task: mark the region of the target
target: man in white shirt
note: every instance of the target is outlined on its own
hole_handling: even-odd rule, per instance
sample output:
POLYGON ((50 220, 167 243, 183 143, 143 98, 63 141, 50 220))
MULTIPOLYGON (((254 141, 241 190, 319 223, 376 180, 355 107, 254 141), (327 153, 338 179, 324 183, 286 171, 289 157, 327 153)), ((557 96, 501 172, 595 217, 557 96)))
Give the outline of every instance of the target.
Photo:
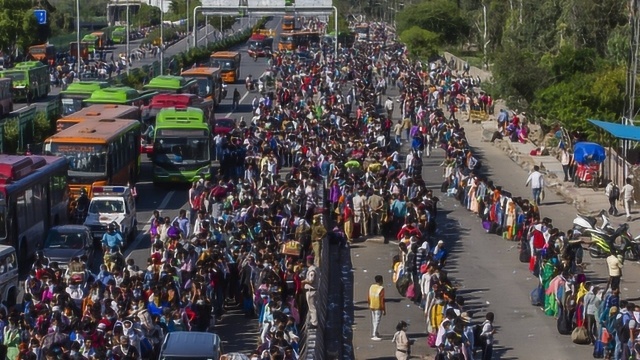
POLYGON ((630 212, 631 207, 632 203, 636 203, 634 193, 634 188, 632 184, 632 179, 628 177, 625 181, 625 185, 622 187, 620 195, 621 199, 623 199, 626 215, 627 221, 631 221, 632 219, 630 212))
POLYGON ((534 203, 539 206, 542 198, 540 198, 542 190, 544 187, 544 178, 540 170, 539 166, 535 165, 532 172, 526 181, 525 186, 531 185, 534 203))

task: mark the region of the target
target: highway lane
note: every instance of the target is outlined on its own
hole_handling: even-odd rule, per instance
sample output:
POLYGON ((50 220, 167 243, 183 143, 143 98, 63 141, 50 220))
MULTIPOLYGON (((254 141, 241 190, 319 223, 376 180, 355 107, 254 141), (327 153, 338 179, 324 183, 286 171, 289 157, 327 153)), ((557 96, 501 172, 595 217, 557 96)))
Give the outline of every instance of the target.
MULTIPOLYGON (((219 38, 220 31, 211 25, 205 27, 201 27, 198 31, 198 45, 203 47, 219 38)), ((251 18, 241 18, 232 26, 232 30, 227 31, 225 35, 233 34, 249 26, 253 26, 257 22, 258 18, 253 17, 251 18)), ((181 52, 186 50, 187 40, 188 39, 184 38, 167 48, 164 53, 164 58, 169 58, 181 52)), ((50 101, 55 100, 61 91, 61 87, 52 87, 48 97, 37 102, 35 104, 43 107, 50 101)), ((140 68, 146 65, 150 65, 161 58, 150 56, 132 62, 132 69, 136 68, 140 68)), ((118 44, 111 50, 116 58, 121 53, 126 53, 126 44, 118 44)), ((140 46, 143 40, 139 39, 131 42, 129 46, 131 53, 140 46)), ((27 107, 26 103, 14 103, 14 112, 27 107)))
MULTIPOLYGON (((173 218, 178 215, 180 209, 188 209, 188 186, 155 187, 151 181, 151 163, 144 158, 141 172, 143 176, 136 189, 138 193, 137 213, 138 225, 138 235, 135 241, 125 250, 125 256, 129 259, 133 259, 138 266, 145 267, 150 254, 150 238, 148 234, 152 212, 156 209, 160 210, 162 216, 173 218)), ((246 353, 255 349, 257 333, 257 320, 247 320, 237 309, 230 309, 219 321, 216 329, 224 344, 225 351, 230 352, 238 351, 246 353)), ((229 84, 227 98, 223 100, 216 112, 216 117, 232 117, 238 121, 242 117, 248 121, 251 115, 251 102, 256 93, 247 93, 243 81, 236 84, 229 84), (231 100, 233 92, 237 88, 242 95, 242 100, 236 111, 232 111, 231 100)), ((250 73, 255 78, 261 75, 267 67, 265 58, 260 58, 257 62, 246 55, 246 46, 243 44, 233 49, 242 53, 241 67, 240 72, 243 79, 250 73)), ((275 29, 280 27, 281 18, 275 18, 266 24, 266 27, 275 29)), ((213 166, 218 166, 216 161, 213 166)))

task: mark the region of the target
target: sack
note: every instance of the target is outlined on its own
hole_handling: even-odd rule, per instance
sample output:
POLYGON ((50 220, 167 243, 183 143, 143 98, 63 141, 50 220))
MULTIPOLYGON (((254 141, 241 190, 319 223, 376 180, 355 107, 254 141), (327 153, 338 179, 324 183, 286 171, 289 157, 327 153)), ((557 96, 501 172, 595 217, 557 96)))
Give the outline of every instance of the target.
POLYGON ((602 331, 601 335, 600 340, 604 345, 608 344, 612 339, 612 335, 611 335, 606 327, 602 327, 602 331))
POLYGON ((541 285, 538 285, 530 294, 531 305, 534 306, 542 306, 544 303, 544 291, 541 285))
POLYGON ((490 228, 491 230, 491 225, 492 223, 488 220, 483 220, 482 222, 482 226, 485 231, 489 232, 490 228))
POLYGON ((521 244, 519 254, 519 258, 520 262, 525 263, 529 263, 530 261, 531 256, 530 247, 528 241, 525 240, 527 239, 523 239, 520 243, 521 244))
POLYGON ((572 331, 571 336, 573 343, 583 345, 590 344, 590 339, 587 330, 584 326, 581 326, 577 327, 572 331))
POLYGON ((594 344, 593 357, 594 358, 604 358, 604 345, 600 340, 596 340, 594 344))
POLYGON ((427 339, 427 343, 429 347, 434 348, 436 347, 436 343, 437 335, 434 333, 429 333, 427 339))
POLYGON ((415 287, 414 283, 411 283, 408 287, 406 291, 406 296, 408 299, 412 299, 415 298, 416 294, 415 293, 415 287))
POLYGON ((284 243, 281 246, 281 253, 286 255, 295 256, 299 256, 302 247, 299 241, 292 240, 284 243))
POLYGON ((405 297, 409 286, 412 282, 411 281, 411 277, 410 275, 405 273, 401 276, 400 276, 396 282, 396 287, 398 291, 401 296, 405 297))
POLYGON ((568 313, 564 308, 560 307, 559 306, 558 311, 557 328, 558 332, 562 335, 567 335, 572 334, 572 327, 571 318, 568 313))
POLYGON ((448 189, 449 185, 449 181, 444 181, 441 185, 441 189, 440 189, 442 193, 446 193, 448 189))

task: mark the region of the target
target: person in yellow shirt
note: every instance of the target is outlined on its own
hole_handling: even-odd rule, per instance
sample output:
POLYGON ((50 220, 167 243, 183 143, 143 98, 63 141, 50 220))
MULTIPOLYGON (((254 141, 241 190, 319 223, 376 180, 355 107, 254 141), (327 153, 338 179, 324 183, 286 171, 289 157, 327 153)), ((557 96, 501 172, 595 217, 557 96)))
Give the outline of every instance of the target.
POLYGON ((385 302, 385 298, 383 281, 383 277, 380 275, 375 275, 375 283, 371 285, 369 290, 368 297, 368 303, 372 314, 373 334, 371 339, 375 341, 380 341, 382 340, 379 335, 378 330, 381 319, 383 315, 386 315, 385 302))

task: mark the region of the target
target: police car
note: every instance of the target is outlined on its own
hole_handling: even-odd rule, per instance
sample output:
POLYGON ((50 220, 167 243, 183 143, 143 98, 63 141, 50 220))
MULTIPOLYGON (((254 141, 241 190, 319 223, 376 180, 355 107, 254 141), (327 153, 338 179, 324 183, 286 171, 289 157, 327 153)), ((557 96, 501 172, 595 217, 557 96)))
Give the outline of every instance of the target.
POLYGON ((135 238, 137 234, 137 221, 136 214, 135 199, 131 190, 128 186, 94 186, 92 190, 93 195, 89 207, 87 217, 84 223, 90 230, 94 240, 101 240, 109 224, 114 222, 118 225, 119 229, 122 234, 125 245, 130 244, 135 238))

